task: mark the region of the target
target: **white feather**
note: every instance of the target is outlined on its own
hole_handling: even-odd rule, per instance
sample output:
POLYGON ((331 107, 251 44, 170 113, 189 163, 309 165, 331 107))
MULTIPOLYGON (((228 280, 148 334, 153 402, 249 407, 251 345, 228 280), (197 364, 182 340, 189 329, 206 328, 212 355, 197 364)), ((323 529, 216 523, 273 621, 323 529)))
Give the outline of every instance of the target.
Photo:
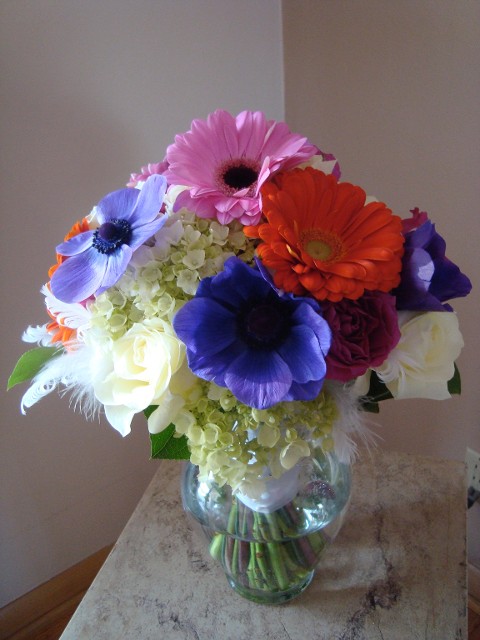
POLYGON ((22 341, 29 343, 36 343, 41 346, 52 346, 52 338, 51 334, 47 331, 47 324, 43 325, 37 325, 36 327, 30 326, 26 329, 22 335, 22 341))
POLYGON ((89 326, 91 315, 88 309, 79 303, 66 303, 61 301, 55 297, 48 287, 44 285, 41 290, 42 293, 45 297, 45 304, 50 313, 56 318, 58 323, 63 325, 71 329, 77 330, 77 335, 81 337, 86 328, 89 326))
POLYGON ((82 413, 89 419, 93 418, 101 410, 101 405, 95 396, 92 381, 91 369, 92 349, 82 343, 70 344, 68 350, 48 361, 33 379, 31 385, 22 398, 21 403, 21 410, 24 415, 27 409, 57 388, 64 387, 58 391, 63 395, 71 392, 71 403, 75 409, 79 408, 82 413))
POLYGON ((366 412, 359 410, 358 396, 351 386, 346 385, 329 381, 325 386, 335 399, 339 413, 339 417, 335 422, 333 426, 332 436, 334 441, 335 453, 340 461, 349 464, 353 462, 358 453, 358 440, 368 448, 375 445, 375 435, 367 425, 367 421, 366 412))

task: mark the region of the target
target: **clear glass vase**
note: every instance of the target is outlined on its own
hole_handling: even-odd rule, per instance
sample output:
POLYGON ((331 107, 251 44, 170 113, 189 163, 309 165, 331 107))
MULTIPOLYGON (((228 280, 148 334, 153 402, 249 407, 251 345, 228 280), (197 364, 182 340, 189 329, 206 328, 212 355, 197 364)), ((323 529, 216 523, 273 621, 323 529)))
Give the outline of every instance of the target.
POLYGON ((233 493, 228 485, 220 487, 213 481, 200 480, 198 467, 190 463, 185 464, 182 481, 182 497, 184 509, 200 524, 208 540, 210 553, 222 566, 233 589, 241 595, 257 603, 276 604, 288 601, 302 593, 310 583, 325 548, 336 536, 341 527, 350 497, 351 477, 349 465, 340 463, 334 454, 317 450, 311 458, 305 459, 298 465, 294 475, 293 488, 291 479, 286 483, 284 504, 279 496, 283 492, 275 480, 258 501, 233 493), (272 491, 277 493, 272 501, 268 500, 272 491))

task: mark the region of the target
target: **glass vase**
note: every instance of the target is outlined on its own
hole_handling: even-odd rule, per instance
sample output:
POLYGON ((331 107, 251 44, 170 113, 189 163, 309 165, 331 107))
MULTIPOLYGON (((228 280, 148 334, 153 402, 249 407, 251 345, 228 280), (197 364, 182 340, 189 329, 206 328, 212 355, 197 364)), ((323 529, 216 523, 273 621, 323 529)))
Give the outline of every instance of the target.
POLYGON ((340 463, 334 454, 316 450, 313 456, 300 462, 287 477, 267 481, 264 493, 256 499, 236 493, 227 485, 221 487, 212 480, 200 480, 198 467, 186 462, 182 479, 182 498, 184 508, 201 527, 208 541, 211 556, 220 563, 232 588, 242 596, 257 603, 278 604, 288 601, 302 593, 310 583, 325 548, 333 541, 341 527, 348 505, 351 488, 351 477, 349 465, 340 463))

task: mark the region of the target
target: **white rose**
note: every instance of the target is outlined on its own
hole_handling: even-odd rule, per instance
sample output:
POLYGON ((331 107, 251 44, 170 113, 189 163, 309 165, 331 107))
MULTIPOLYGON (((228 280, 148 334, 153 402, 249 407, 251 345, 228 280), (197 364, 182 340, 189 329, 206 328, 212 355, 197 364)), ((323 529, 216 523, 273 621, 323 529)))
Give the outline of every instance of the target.
POLYGON ((428 312, 419 314, 403 311, 398 314, 401 337, 399 342, 382 365, 374 370, 395 398, 424 398, 441 400, 451 397, 448 388, 448 381, 454 376, 454 362, 459 355, 464 343, 459 328, 457 316, 452 312, 428 312))
MULTIPOLYGON (((185 398, 194 385, 198 382, 198 379, 189 369, 185 359, 182 365, 172 378, 169 387, 159 399, 155 403, 159 407, 148 417, 148 429, 150 433, 155 434, 160 433, 172 423, 182 423, 182 417, 180 413, 185 404, 185 398)), ((190 412, 182 412, 183 416, 187 414, 191 416, 190 412)))
POLYGON ((185 347, 172 332, 171 328, 161 320, 157 319, 140 324, 135 324, 120 338, 110 344, 109 352, 102 354, 103 361, 102 374, 95 377, 93 384, 96 397, 104 405, 106 417, 112 426, 125 436, 130 432, 130 426, 133 416, 153 404, 157 404, 168 388, 172 376, 180 367, 185 357, 185 347))

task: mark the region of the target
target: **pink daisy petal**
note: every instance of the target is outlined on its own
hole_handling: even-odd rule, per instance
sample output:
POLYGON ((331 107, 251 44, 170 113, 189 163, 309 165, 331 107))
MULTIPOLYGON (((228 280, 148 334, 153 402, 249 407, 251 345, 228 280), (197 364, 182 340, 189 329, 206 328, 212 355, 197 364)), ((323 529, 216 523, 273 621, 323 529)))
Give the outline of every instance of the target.
POLYGON ((170 185, 186 185, 190 191, 182 193, 176 204, 176 210, 185 205, 201 217, 216 218, 224 224, 239 218, 243 224, 255 224, 259 221, 261 207, 259 187, 276 171, 298 165, 318 153, 318 149, 304 138, 291 132, 285 123, 266 119, 262 112, 244 111, 235 117, 223 110, 217 110, 209 115, 206 120, 193 120, 190 131, 182 135, 176 135, 174 144, 168 146, 166 158, 169 166, 165 174, 170 185))

